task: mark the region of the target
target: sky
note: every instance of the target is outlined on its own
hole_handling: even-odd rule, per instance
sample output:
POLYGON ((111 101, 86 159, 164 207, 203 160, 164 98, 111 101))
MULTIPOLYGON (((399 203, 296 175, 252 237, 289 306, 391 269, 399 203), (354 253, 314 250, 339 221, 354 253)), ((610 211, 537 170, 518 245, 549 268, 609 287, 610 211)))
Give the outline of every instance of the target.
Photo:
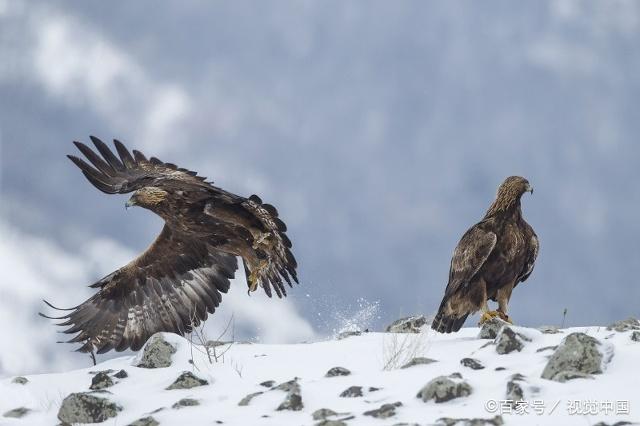
POLYGON ((640 4, 632 0, 511 2, 507 1, 285 1, 85 2, 0 0, 0 266, 0 332, 21 349, 0 343, 0 373, 56 370, 86 359, 71 354, 72 345, 55 345, 60 336, 38 313, 45 297, 62 306, 74 306, 92 294, 87 286, 125 263, 148 246, 162 227, 160 219, 141 209, 124 210, 125 195, 105 195, 94 189, 64 156, 75 151, 72 140, 87 141, 90 135, 123 141, 128 147, 199 172, 227 190, 246 196, 254 193, 277 207, 293 242, 301 281, 285 302, 246 296, 241 278, 210 322, 215 329, 234 317, 239 338, 272 341, 297 341, 327 336, 346 327, 380 328, 402 315, 435 313, 445 288, 451 255, 463 231, 482 218, 503 178, 514 174, 528 177, 536 192, 523 198, 523 214, 539 235, 541 248, 533 275, 513 293, 509 315, 520 325, 561 324, 566 309, 565 325, 605 324, 640 312, 638 223, 640 135, 640 4))

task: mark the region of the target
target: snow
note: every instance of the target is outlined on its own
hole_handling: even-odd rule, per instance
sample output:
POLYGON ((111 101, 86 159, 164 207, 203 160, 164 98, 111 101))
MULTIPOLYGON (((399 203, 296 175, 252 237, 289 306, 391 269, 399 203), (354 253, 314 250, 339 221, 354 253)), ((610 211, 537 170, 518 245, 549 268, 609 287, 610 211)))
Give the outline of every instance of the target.
POLYGON ((630 340, 630 332, 617 333, 601 327, 583 327, 564 329, 559 334, 544 334, 534 329, 514 327, 515 331, 531 339, 522 351, 504 355, 497 354, 491 340, 477 339, 479 328, 470 327, 448 336, 426 330, 419 334, 367 333, 343 339, 291 344, 234 343, 216 347, 217 354, 226 350, 224 358, 210 364, 202 348, 177 335, 165 334, 165 339, 178 347, 171 367, 156 369, 135 368, 136 355, 115 358, 90 367, 62 373, 25 376, 30 381, 24 385, 12 383, 13 376, 0 379, 0 413, 23 406, 35 411, 20 419, 0 418, 0 424, 52 425, 58 422, 56 417, 61 401, 71 392, 87 392, 93 376, 90 371, 125 369, 130 377, 119 380, 103 396, 124 407, 117 417, 107 420, 104 424, 125 425, 160 408, 164 409, 151 415, 162 424, 209 425, 219 421, 226 425, 306 425, 316 423, 310 416, 316 409, 325 408, 355 416, 347 425, 384 425, 402 422, 432 424, 440 417, 490 418, 497 414, 486 411, 487 400, 505 400, 506 384, 512 374, 519 373, 525 376, 522 385, 527 403, 543 400, 545 414, 531 412, 527 415, 502 413, 506 425, 532 425, 543 424, 584 425, 599 422, 640 421, 640 393, 637 384, 640 374, 640 343, 630 340), (567 334, 580 331, 596 338, 602 343, 603 351, 613 355, 603 369, 603 373, 591 379, 577 379, 562 383, 541 379, 540 375, 552 350, 536 351, 541 348, 558 345, 567 334), (434 377, 460 372, 473 389, 472 395, 443 403, 423 402, 415 394, 434 377), (569 411, 570 400, 606 402, 628 401, 630 414, 571 415, 569 411), (275 411, 286 395, 283 391, 267 389, 259 384, 272 379, 278 384, 298 377, 304 408, 300 411, 275 411), (209 381, 209 385, 185 390, 165 390, 185 370, 209 381), (364 412, 395 401, 403 402, 394 416, 385 420, 364 416, 364 412), (438 362, 401 369, 400 365, 416 356, 430 357, 438 362), (363 386, 364 397, 343 398, 338 395, 352 385, 363 386), (460 358, 474 357, 486 367, 479 371, 460 366, 460 358), (198 399, 202 405, 175 410, 170 407, 181 398, 198 399), (335 366, 345 367, 353 372, 350 376, 325 377, 326 371, 335 366), (247 406, 238 406, 238 402, 247 395, 264 390, 247 406), (368 387, 376 387, 381 389, 370 393, 368 387))

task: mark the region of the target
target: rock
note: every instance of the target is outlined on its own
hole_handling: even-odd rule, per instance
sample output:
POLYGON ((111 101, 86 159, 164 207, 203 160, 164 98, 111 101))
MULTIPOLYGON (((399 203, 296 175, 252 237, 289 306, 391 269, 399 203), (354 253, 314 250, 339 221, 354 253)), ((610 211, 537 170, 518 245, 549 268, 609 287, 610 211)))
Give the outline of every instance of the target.
POLYGON ((631 335, 631 340, 633 341, 640 342, 640 331, 634 331, 631 335))
POLYGON ((375 392, 380 390, 380 388, 376 387, 369 387, 368 390, 368 392, 375 392))
POLYGON ((253 398, 264 393, 265 392, 256 392, 249 394, 243 398, 242 399, 238 404, 240 406, 248 406, 253 398))
POLYGON ((220 346, 222 346, 233 343, 234 342, 222 341, 214 340, 210 340, 206 342, 205 346, 209 348, 214 348, 220 346))
POLYGON ((347 398, 359 397, 363 396, 362 387, 360 386, 351 386, 342 392, 339 396, 342 397, 349 397, 347 398))
POLYGON ((95 375, 99 373, 111 374, 115 371, 112 369, 105 369, 107 370, 94 371, 90 371, 87 373, 95 375))
POLYGON ((176 352, 176 348, 171 344, 165 341, 162 333, 156 333, 147 341, 143 349, 142 357, 136 366, 143 368, 160 368, 169 367, 172 362, 172 355, 176 352))
POLYGON ((400 319, 395 321, 386 328, 385 332, 396 333, 420 333, 423 326, 427 323, 427 318, 421 315, 416 316, 412 316, 400 319))
POLYGON ((500 414, 490 419, 474 418, 475 419, 463 418, 441 418, 436 421, 436 425, 451 426, 501 426, 505 424, 500 414))
POLYGON ((17 377, 16 377, 11 381, 13 382, 11 383, 24 385, 28 383, 28 379, 24 377, 20 376, 17 377))
POLYGON ((452 378, 462 379, 462 377, 461 373, 457 372, 452 373, 447 377, 452 378))
POLYGON ((323 420, 329 417, 338 415, 339 414, 330 409, 325 408, 321 408, 313 412, 312 415, 313 420, 323 420))
POLYGON ((275 381, 273 380, 267 380, 269 381, 265 381, 261 383, 260 382, 260 386, 266 387, 267 388, 271 388, 275 385, 275 381))
POLYGON ((65 423, 99 423, 116 416, 123 409, 107 399, 95 396, 89 393, 72 393, 63 400, 57 415, 58 419, 65 423))
POLYGON ((537 330, 538 330, 544 334, 555 334, 562 333, 562 332, 558 327, 554 326, 542 326, 537 328, 537 330))
POLYGON ((462 358, 460 362, 463 366, 476 370, 484 369, 485 368, 479 360, 471 358, 462 358))
POLYGON ((393 416, 397 413, 395 411, 397 407, 404 405, 402 403, 398 401, 399 402, 383 404, 380 408, 364 412, 363 414, 367 416, 372 416, 370 417, 385 419, 393 416))
POLYGON ((105 389, 114 385, 114 382, 108 374, 104 372, 98 372, 92 379, 90 387, 91 390, 98 390, 105 389))
POLYGON ((506 354, 510 353, 514 351, 521 351, 524 346, 521 339, 521 336, 517 335, 510 327, 504 326, 497 336, 495 341, 496 345, 496 352, 499 354, 506 354))
POLYGON ((347 376, 351 374, 351 371, 343 367, 333 367, 326 373, 325 377, 326 377, 347 376))
POLYGON ((426 365, 432 363, 437 362, 438 361, 429 358, 423 357, 415 357, 401 367, 401 369, 405 369, 413 366, 420 365, 426 365))
POLYGON ((632 425, 633 423, 625 421, 621 421, 611 424, 609 424, 605 422, 599 422, 593 425, 594 426, 623 426, 632 425))
POLYGON ((507 382, 507 386, 506 395, 505 399, 511 402, 511 405, 514 406, 516 402, 524 400, 524 392, 518 381, 522 379, 517 378, 513 378, 507 382))
POLYGON ((172 406, 173 409, 181 409, 187 407, 196 406, 200 405, 199 401, 195 399, 187 398, 185 398, 180 400, 174 404, 172 406))
POLYGON ((157 421, 151 416, 147 416, 139 419, 129 424, 128 426, 158 426, 160 423, 157 421))
POLYGON ((602 366, 603 356, 599 349, 601 343, 596 339, 583 333, 577 332, 568 335, 553 353, 543 371, 541 377, 547 379, 562 382, 576 378, 588 377, 591 374, 598 374, 602 373, 602 366))
POLYGON ((503 371, 507 369, 504 367, 497 367, 493 370, 498 371, 503 371))
POLYGON ((28 408, 23 407, 19 407, 8 411, 3 414, 3 417, 10 418, 21 418, 30 413, 32 410, 28 408))
POLYGON ((479 333, 478 338, 481 339, 495 339, 503 326, 507 325, 509 324, 499 318, 495 317, 488 321, 483 324, 479 333))
POLYGON ((301 411, 304 407, 301 396, 301 389, 296 377, 295 379, 285 382, 272 389, 277 390, 281 390, 287 392, 287 394, 283 402, 278 406, 276 410, 279 411, 287 410, 294 411, 301 411))
POLYGON ((550 346, 542 347, 536 350, 536 352, 542 352, 548 350, 556 350, 558 346, 556 345, 554 346, 550 346))
POLYGON ((188 389, 200 386, 209 385, 208 381, 197 377, 193 373, 186 371, 181 374, 171 385, 166 388, 166 390, 183 389, 188 389))
POLYGON ((432 399, 437 403, 445 402, 457 398, 470 395, 472 392, 471 386, 465 382, 456 382, 445 376, 439 376, 429 382, 418 392, 417 397, 422 399, 424 403, 432 399))
POLYGON ((114 377, 121 379, 127 378, 128 377, 128 373, 123 369, 122 369, 115 374, 114 373, 114 377))
POLYGON ((347 426, 347 422, 340 420, 323 420, 319 422, 314 426, 347 426))
POLYGON ((337 339, 340 340, 350 337, 357 336, 359 336, 363 333, 360 331, 345 331, 338 334, 337 339))
POLYGON ((618 332, 621 332, 633 330, 640 330, 640 321, 635 318, 631 317, 624 320, 618 321, 608 326, 606 330, 614 330, 618 332))

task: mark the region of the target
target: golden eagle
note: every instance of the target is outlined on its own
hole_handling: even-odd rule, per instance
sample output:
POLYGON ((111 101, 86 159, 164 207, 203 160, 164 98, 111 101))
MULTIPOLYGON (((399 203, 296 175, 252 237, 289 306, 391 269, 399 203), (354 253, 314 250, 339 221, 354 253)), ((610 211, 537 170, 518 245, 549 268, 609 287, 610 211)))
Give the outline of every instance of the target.
POLYGON ((126 265, 89 286, 100 290, 82 304, 66 310, 70 312, 63 316, 50 318, 64 321, 58 325, 68 326, 64 333, 79 333, 68 342, 84 343, 77 351, 104 353, 110 350, 122 351, 128 348, 138 351, 151 335, 160 331, 174 332, 183 335, 206 319, 221 302, 221 293, 226 293, 238 266, 236 256, 242 257, 250 292, 261 286, 270 298, 273 290, 279 297, 286 296, 285 283, 298 282, 295 259, 291 251, 291 242, 285 233, 286 227, 273 206, 262 202, 256 194, 246 198, 233 194, 215 186, 196 173, 152 157, 148 159, 139 151, 129 152, 121 142, 114 140, 117 156, 99 139, 90 137, 100 155, 81 142, 73 142, 92 165, 73 155, 67 156, 95 187, 108 194, 134 192, 125 205, 146 208, 161 217, 165 223, 159 235, 146 251, 126 265))
POLYGON ((453 253, 448 282, 443 299, 431 326, 437 332, 450 333, 459 330, 469 314, 482 310, 481 324, 496 315, 506 321, 511 322, 507 314, 507 307, 513 288, 528 278, 532 272, 539 248, 538 238, 532 228, 522 217, 521 198, 525 192, 534 192, 527 179, 517 176, 507 178, 499 187, 496 198, 481 221, 473 226, 464 234, 453 253), (497 311, 489 311, 487 303, 488 299, 499 302, 497 311))

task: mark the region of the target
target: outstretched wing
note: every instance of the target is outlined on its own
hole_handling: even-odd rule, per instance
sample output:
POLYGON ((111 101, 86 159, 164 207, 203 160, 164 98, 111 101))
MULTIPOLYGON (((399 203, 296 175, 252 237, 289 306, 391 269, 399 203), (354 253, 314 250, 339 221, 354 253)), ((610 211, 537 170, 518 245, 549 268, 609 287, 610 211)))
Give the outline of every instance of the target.
POLYGON ((495 233, 483 229, 479 226, 475 225, 464 234, 455 250, 452 258, 449 277, 449 281, 445 293, 445 299, 470 282, 473 277, 480 269, 486 261, 496 245, 497 237, 495 233))
POLYGON ((130 348, 138 351, 150 336, 157 332, 174 332, 182 335, 189 332, 207 318, 208 313, 213 313, 221 301, 221 293, 226 293, 237 268, 237 262, 234 256, 219 252, 201 241, 187 238, 174 232, 166 225, 153 244, 140 256, 125 266, 108 275, 91 286, 100 289, 96 294, 61 317, 53 318, 63 320, 59 325, 70 327, 63 332, 68 334, 79 333, 68 342, 85 343, 77 351, 104 353, 112 349, 120 351, 130 348))

